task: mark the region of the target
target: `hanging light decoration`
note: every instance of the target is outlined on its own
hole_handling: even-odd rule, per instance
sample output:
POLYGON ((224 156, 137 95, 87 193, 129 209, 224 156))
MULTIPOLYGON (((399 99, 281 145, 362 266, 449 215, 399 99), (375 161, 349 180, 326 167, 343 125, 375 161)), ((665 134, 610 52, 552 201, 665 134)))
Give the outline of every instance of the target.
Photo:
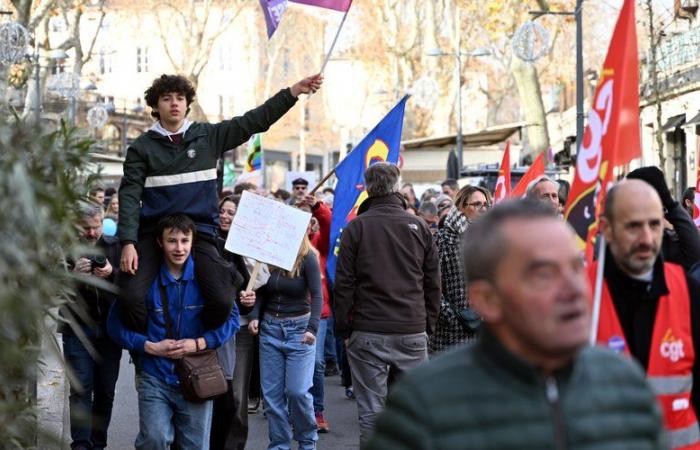
POLYGON ((545 28, 538 23, 533 21, 528 21, 516 30, 512 40, 512 47, 516 56, 522 60, 528 62, 534 62, 546 55, 549 50, 550 40, 550 34, 545 28))
POLYGON ((109 115, 107 109, 104 105, 95 105, 87 111, 87 121, 89 125, 93 128, 102 128, 107 122, 109 115))
POLYGON ((27 47, 29 43, 29 34, 26 28, 20 24, 15 22, 0 23, 0 64, 5 65, 9 65, 19 63, 25 57, 27 47))

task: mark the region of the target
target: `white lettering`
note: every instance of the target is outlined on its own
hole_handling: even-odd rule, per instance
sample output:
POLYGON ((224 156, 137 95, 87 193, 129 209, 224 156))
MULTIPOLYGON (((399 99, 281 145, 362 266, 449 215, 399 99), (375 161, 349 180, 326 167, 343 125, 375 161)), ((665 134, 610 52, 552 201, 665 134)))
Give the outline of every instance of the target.
POLYGON ((662 342, 660 348, 660 352, 662 356, 669 359, 673 362, 676 362, 684 356, 683 343, 681 339, 676 341, 666 341, 662 342))
POLYGON ((596 108, 592 108, 589 114, 589 121, 588 126, 590 137, 588 145, 582 144, 577 159, 576 173, 583 183, 589 184, 597 179, 602 161, 602 140, 607 131, 611 117, 613 100, 613 79, 608 79, 598 91, 595 103, 596 108), (602 120, 598 110, 604 114, 604 118, 602 120))

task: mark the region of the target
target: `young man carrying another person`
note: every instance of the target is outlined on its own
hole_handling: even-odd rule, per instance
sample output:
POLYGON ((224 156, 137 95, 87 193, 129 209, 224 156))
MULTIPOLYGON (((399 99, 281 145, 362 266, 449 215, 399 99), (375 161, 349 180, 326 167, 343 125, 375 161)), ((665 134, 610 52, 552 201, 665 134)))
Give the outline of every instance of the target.
MULTIPOLYGON (((167 449, 176 438, 180 450, 208 449, 212 414, 212 400, 196 403, 184 399, 174 361, 190 353, 219 347, 239 329, 238 312, 235 304, 223 324, 215 330, 207 330, 201 318, 205 302, 195 278, 195 267, 191 252, 195 235, 195 223, 184 214, 173 214, 160 220, 157 229, 157 243, 162 250, 163 260, 158 274, 151 284, 146 296, 146 307, 148 314, 145 334, 129 330, 121 321, 117 309, 124 305, 116 305, 111 309, 108 321, 108 333, 117 343, 131 352, 136 366, 136 385, 139 401, 140 430, 135 443, 136 449, 167 449), (162 291, 167 298, 161 296, 162 291)), ((254 300, 254 293, 249 294, 254 300)))
POLYGON ((158 271, 160 257, 154 229, 160 218, 173 213, 187 214, 195 222, 198 237, 193 244, 193 257, 197 262, 195 275, 205 301, 201 319, 205 327, 211 329, 219 327, 229 315, 240 280, 232 266, 220 256, 215 243, 219 220, 216 166, 222 154, 248 140, 253 134, 265 131, 291 108, 301 93, 313 93, 321 87, 322 75, 305 78, 287 89, 283 89, 260 106, 238 117, 215 124, 193 122, 185 118, 195 97, 195 90, 189 81, 182 76, 161 75, 145 93, 145 98, 157 122, 129 146, 124 164, 124 174, 119 191, 119 238, 122 244, 120 287, 121 318, 126 326, 136 331, 144 332, 147 318, 144 297, 158 271))

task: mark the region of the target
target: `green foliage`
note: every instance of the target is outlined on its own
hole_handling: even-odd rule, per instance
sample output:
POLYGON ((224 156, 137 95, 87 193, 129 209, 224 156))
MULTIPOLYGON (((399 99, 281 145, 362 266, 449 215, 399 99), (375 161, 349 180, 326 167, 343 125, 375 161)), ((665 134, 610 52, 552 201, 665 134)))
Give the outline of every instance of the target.
POLYGON ((0 362, 0 448, 33 448, 36 432, 36 411, 32 395, 45 316, 49 310, 62 302, 73 289, 73 280, 62 264, 66 255, 76 254, 79 248, 74 205, 84 198, 93 176, 86 176, 91 142, 78 137, 75 129, 68 129, 63 122, 57 131, 50 132, 15 118, 0 119, 0 362))

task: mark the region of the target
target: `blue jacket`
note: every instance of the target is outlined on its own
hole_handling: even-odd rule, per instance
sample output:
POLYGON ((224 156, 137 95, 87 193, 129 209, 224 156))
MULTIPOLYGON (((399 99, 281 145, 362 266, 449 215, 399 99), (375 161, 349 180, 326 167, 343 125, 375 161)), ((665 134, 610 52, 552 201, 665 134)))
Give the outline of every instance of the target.
POLYGON ((191 255, 186 262, 182 277, 179 282, 169 273, 165 264, 161 266, 160 272, 152 284, 146 296, 146 306, 148 311, 147 334, 144 335, 126 328, 121 321, 117 309, 117 301, 111 308, 107 324, 108 333, 115 342, 132 353, 138 368, 170 385, 179 385, 178 377, 175 371, 173 360, 147 354, 144 349, 146 341, 159 342, 167 338, 179 339, 203 337, 206 341, 208 349, 215 349, 231 338, 239 328, 239 314, 235 302, 229 318, 221 327, 213 330, 206 330, 199 318, 204 302, 194 275, 194 263, 191 255), (169 302, 168 306, 175 336, 167 336, 159 284, 163 282, 169 302))

